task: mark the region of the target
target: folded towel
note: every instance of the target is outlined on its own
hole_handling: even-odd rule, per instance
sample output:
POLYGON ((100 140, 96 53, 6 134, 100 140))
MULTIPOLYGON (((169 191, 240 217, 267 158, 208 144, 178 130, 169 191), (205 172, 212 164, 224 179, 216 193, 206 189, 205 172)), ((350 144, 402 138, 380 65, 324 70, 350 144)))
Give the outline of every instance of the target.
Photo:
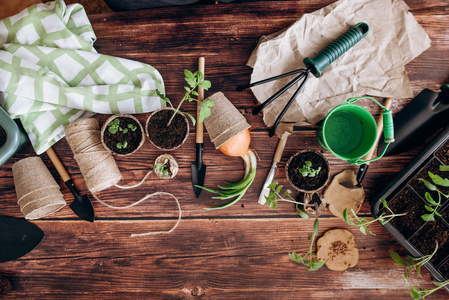
POLYGON ((79 4, 66 6, 63 0, 56 1, 34 5, 13 16, 0 21, 0 103, 12 118, 20 118, 37 154, 41 154, 64 136, 64 127, 79 118, 99 113, 109 114, 126 113, 132 114, 150 112, 166 105, 157 95, 156 89, 165 94, 164 82, 159 72, 150 65, 130 60, 98 54, 93 47, 96 37, 83 7, 79 4))

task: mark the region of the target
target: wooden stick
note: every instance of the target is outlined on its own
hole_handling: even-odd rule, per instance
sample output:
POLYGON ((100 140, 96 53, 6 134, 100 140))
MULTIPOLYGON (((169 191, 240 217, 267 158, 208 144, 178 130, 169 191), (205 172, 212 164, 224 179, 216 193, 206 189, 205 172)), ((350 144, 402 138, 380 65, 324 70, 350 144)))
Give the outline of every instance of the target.
MULTIPOLYGON (((203 143, 203 122, 199 122, 200 113, 201 105, 204 100, 204 89, 200 87, 198 87, 198 96, 197 111, 197 115, 196 136, 196 143, 203 143)), ((205 59, 204 57, 200 57, 198 63, 198 69, 203 75, 204 77, 205 73, 205 59)))

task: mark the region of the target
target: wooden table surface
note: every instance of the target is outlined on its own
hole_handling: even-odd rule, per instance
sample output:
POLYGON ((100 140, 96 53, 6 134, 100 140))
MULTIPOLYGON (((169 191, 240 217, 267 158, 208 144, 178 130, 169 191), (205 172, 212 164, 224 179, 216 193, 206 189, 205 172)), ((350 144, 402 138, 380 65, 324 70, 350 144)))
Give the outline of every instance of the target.
MULTIPOLYGON (((93 200, 97 219, 92 223, 79 220, 67 206, 59 212, 41 220, 34 221, 45 233, 45 237, 36 249, 20 259, 0 264, 0 274, 11 279, 14 290, 6 299, 20 298, 163 299, 297 299, 301 298, 388 299, 410 298, 400 268, 394 265, 388 254, 388 249, 405 252, 377 222, 371 227, 376 236, 364 236, 354 227, 349 226, 327 212, 321 219, 320 237, 328 228, 347 228, 355 235, 360 251, 360 259, 356 267, 343 272, 334 272, 324 267, 316 272, 308 272, 303 266, 290 261, 288 253, 294 251, 304 255, 309 245, 308 236, 314 222, 299 219, 293 205, 281 203, 275 211, 256 203, 279 139, 269 137, 261 115, 251 115, 256 100, 250 91, 236 92, 235 86, 249 82, 251 70, 246 63, 259 38, 287 27, 302 15, 321 8, 334 1, 303 0, 299 1, 275 1, 238 4, 193 6, 90 16, 98 40, 95 45, 98 52, 145 62, 157 68, 164 78, 170 99, 181 99, 184 69, 196 70, 199 55, 206 57, 206 76, 213 84, 210 92, 222 91, 230 98, 253 126, 251 145, 260 157, 255 181, 243 199, 237 204, 225 210, 207 211, 203 207, 215 206, 219 203, 204 191, 198 200, 192 191, 190 166, 195 160, 195 130, 191 129, 189 137, 183 147, 172 152, 180 164, 179 174, 171 181, 157 180, 154 174, 140 187, 129 192, 112 188, 99 193, 100 198, 114 205, 127 205, 148 193, 159 191, 171 192, 179 199, 182 209, 182 219, 176 230, 169 234, 131 238, 129 234, 155 230, 169 230, 176 222, 178 214, 174 199, 153 199, 126 210, 112 210, 93 200)), ((432 39, 432 47, 406 66, 414 96, 426 87, 437 91, 440 85, 449 81, 449 5, 446 0, 407 0, 410 10, 432 39)), ((423 146, 403 154, 385 158, 372 164, 364 181, 366 200, 359 215, 371 218, 369 203, 383 187, 419 153, 423 146)), ((206 133, 205 138, 204 161, 207 166, 206 186, 213 187, 225 180, 239 180, 244 174, 241 158, 230 158, 215 150, 206 133)), ((0 168, 0 206, 2 215, 23 217, 17 204, 11 169, 14 162, 34 154, 32 147, 28 145, 0 168)), ((142 148, 130 157, 115 157, 127 184, 138 183, 160 152, 146 140, 142 148)), ((275 180, 287 186, 284 167, 291 154, 304 149, 321 149, 315 137, 316 127, 297 127, 289 139, 275 180)), ((65 139, 53 146, 81 193, 87 193, 83 178, 65 139)), ((332 176, 345 168, 358 169, 333 157, 327 150, 323 153, 330 162, 332 176)), ((73 199, 47 156, 43 153, 42 158, 60 185, 68 204, 73 199)), ((400 111, 411 99, 394 100, 393 113, 400 111)), ((449 294, 442 289, 428 299, 449 298, 449 294)), ((417 283, 424 287, 433 287, 429 275, 417 283)), ((380 109, 364 101, 365 106, 377 117, 380 109)), ((187 112, 195 113, 195 103, 185 105, 187 112)), ((149 114, 136 115, 143 124, 149 114)), ((108 116, 98 115, 101 124, 108 116)))

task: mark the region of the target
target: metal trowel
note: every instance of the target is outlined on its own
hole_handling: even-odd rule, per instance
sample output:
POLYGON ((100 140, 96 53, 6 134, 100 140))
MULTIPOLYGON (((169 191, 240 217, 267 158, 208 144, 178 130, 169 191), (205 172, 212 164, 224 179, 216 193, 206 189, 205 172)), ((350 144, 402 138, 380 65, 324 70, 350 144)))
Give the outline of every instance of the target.
POLYGON ((22 257, 34 249, 41 241, 44 236, 43 231, 36 225, 23 219, 7 216, 0 216, 0 263, 7 262, 22 257))
MULTIPOLYGON (((429 89, 424 89, 408 104, 399 112, 393 118, 395 129, 395 143, 391 144, 386 151, 384 156, 396 155, 409 150, 421 143, 427 138, 431 136, 441 128, 447 125, 447 120, 449 116, 449 84, 445 84, 440 87, 441 92, 436 92, 429 89)), ((385 142, 380 141, 377 153, 382 153, 385 147, 385 142)))
POLYGON ((93 206, 91 201, 87 194, 83 195, 80 195, 73 183, 69 175, 65 169, 61 162, 52 148, 50 147, 46 152, 49 157, 63 180, 68 188, 74 196, 74 200, 69 206, 76 215, 82 219, 90 222, 94 222, 95 215, 93 206))

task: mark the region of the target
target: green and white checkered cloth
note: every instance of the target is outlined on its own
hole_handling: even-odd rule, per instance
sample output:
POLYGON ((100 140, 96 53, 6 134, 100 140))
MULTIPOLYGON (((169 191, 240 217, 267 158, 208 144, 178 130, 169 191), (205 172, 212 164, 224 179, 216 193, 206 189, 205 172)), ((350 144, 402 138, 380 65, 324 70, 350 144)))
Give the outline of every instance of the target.
POLYGON ((41 154, 64 136, 64 127, 79 118, 97 113, 111 114, 124 113, 132 114, 150 112, 166 105, 157 95, 156 89, 165 94, 163 79, 158 71, 149 65, 134 61, 98 54, 93 47, 96 37, 83 7, 78 4, 66 6, 63 0, 56 1, 34 5, 18 14, 0 21, 0 103, 12 118, 20 118, 37 154, 41 154))

